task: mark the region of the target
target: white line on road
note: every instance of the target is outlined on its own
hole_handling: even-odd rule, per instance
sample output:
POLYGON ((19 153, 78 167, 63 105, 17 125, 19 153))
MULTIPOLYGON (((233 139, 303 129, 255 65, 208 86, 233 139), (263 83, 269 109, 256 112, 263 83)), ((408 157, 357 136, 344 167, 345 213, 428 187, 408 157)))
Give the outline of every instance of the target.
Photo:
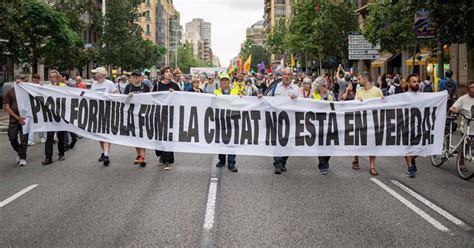
POLYGON ((421 202, 441 215, 455 224, 462 227, 467 227, 467 225, 462 221, 439 207, 422 196, 418 194, 412 190, 401 183, 395 180, 391 180, 392 184, 393 184, 412 196, 421 202))
POLYGON ((1 202, 0 203, 0 208, 4 207, 4 206, 18 198, 24 194, 38 186, 39 185, 35 184, 29 186, 15 194, 5 200, 1 202))
POLYGON ((409 208, 417 214, 419 215, 439 230, 443 232, 449 232, 449 229, 445 226, 433 218, 425 212, 406 199, 383 183, 377 179, 375 178, 371 178, 372 181, 390 194, 409 208))
POLYGON ((212 229, 214 225, 215 211, 216 204, 217 190, 217 186, 218 178, 212 177, 210 181, 208 196, 205 215, 205 220, 203 228, 206 230, 210 230, 212 229))

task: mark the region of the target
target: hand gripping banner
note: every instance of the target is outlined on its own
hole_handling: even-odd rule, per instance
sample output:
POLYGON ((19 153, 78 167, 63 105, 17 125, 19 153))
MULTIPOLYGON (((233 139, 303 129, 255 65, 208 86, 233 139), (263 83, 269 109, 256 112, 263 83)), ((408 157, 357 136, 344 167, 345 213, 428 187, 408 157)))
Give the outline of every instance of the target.
POLYGON ((288 97, 262 97, 215 96, 206 94, 183 92, 164 92, 137 94, 133 96, 109 94, 72 88, 23 83, 14 85, 20 112, 27 120, 24 128, 24 132, 57 131, 68 131, 92 139, 127 146, 168 151, 191 153, 228 154, 267 156, 346 156, 361 155, 393 156, 416 155, 424 156, 441 153, 445 125, 447 96, 446 92, 436 93, 408 93, 391 96, 384 99, 375 99, 360 101, 336 102, 332 103, 310 99, 299 99, 293 100, 288 97))

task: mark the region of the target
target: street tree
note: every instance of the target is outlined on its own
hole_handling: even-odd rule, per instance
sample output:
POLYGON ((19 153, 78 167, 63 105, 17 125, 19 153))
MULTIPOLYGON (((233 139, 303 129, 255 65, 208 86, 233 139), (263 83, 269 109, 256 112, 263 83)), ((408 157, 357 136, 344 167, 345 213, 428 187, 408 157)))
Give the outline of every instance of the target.
POLYGON ((192 45, 189 43, 187 43, 182 46, 178 48, 178 66, 184 74, 185 73, 189 73, 191 67, 207 67, 208 63, 194 55, 192 45))
POLYGON ((80 36, 70 28, 70 24, 66 15, 56 10, 43 1, 37 0, 22 0, 20 1, 8 1, 2 6, 4 15, 2 19, 2 23, 1 32, 3 42, 0 42, 0 52, 11 54, 15 63, 21 66, 24 71, 28 71, 30 66, 33 68, 33 73, 37 73, 37 64, 48 57, 60 57, 60 55, 66 53, 71 47, 80 42, 80 36))
POLYGON ((251 40, 247 39, 244 43, 241 49, 240 54, 244 60, 248 58, 251 54, 252 55, 252 59, 250 68, 255 69, 253 70, 257 72, 258 66, 256 66, 262 62, 266 65, 268 65, 270 61, 270 57, 271 55, 265 48, 259 45, 257 45, 251 40))

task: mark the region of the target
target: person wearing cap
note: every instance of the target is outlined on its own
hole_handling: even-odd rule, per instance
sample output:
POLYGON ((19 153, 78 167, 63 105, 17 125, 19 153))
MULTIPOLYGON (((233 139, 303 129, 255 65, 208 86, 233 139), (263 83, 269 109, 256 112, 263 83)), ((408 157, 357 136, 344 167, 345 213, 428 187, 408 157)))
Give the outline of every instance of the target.
MULTIPOLYGON (((118 89, 114 83, 106 78, 107 74, 107 70, 103 67, 99 67, 91 71, 94 75, 95 82, 94 80, 92 84, 91 90, 104 93, 110 94, 114 94, 118 93, 118 89)), ((110 159, 109 152, 111 144, 106 142, 99 141, 102 151, 102 153, 97 162, 102 162, 104 166, 108 166, 110 163, 110 159)))
MULTIPOLYGON (((166 66, 160 70, 161 75, 163 79, 157 83, 154 87, 153 92, 166 91, 172 92, 175 91, 180 91, 180 89, 178 85, 172 80, 173 72, 172 68, 168 66, 166 66)), ((166 170, 170 170, 171 166, 174 162, 174 152, 156 150, 155 153, 157 157, 160 157, 160 164, 161 162, 164 166, 165 171, 166 170)))
MULTIPOLYGON (((190 75, 185 75, 184 78, 183 87, 183 91, 191 91, 193 88, 192 80, 192 76, 190 75)), ((198 81, 199 83, 199 78, 198 81)))
MULTIPOLYGON (((28 134, 23 134, 22 126, 25 125, 26 121, 25 117, 20 115, 19 111, 14 87, 13 87, 7 91, 3 100, 4 110, 9 115, 8 137, 12 147, 17 154, 16 159, 16 163, 21 166, 26 166, 27 162, 26 160, 27 156, 28 134), (18 137, 20 138, 20 142, 18 142, 18 137)), ((17 75, 15 82, 17 85, 26 81, 26 75, 17 75)))
MULTIPOLYGON (((133 97, 137 94, 141 94, 146 92, 150 92, 150 90, 149 86, 145 84, 142 80, 142 75, 140 71, 141 70, 136 70, 131 73, 131 83, 126 86, 124 90, 124 94, 128 95, 129 99, 133 97)), ((136 147, 136 151, 137 155, 134 161, 135 164, 140 164, 141 168, 146 166, 145 157, 145 148, 136 147)))
MULTIPOLYGON (((58 160, 60 161, 64 161, 65 159, 64 152, 65 154, 65 138, 66 132, 64 131, 59 131, 55 132, 47 132, 47 137, 45 145, 45 160, 42 161, 42 165, 48 165, 52 163, 53 163, 52 156, 53 158, 53 152, 54 138, 56 134, 56 136, 58 140, 58 160)), ((52 85, 57 86, 65 86, 65 84, 60 84, 61 77, 60 73, 56 70, 52 70, 49 74, 49 81, 50 79, 52 85)))
MULTIPOLYGON (((214 93, 216 96, 227 95, 234 96, 238 96, 239 94, 239 90, 235 88, 231 90, 230 83, 230 76, 226 73, 222 73, 220 76, 220 85, 221 87, 215 90, 214 93)), ((218 156, 219 162, 215 165, 220 168, 225 166, 226 162, 226 155, 227 157, 227 161, 228 169, 232 172, 238 172, 238 170, 235 164, 236 164, 236 155, 230 154, 219 154, 218 156)))
MULTIPOLYGON (((324 77, 318 77, 315 81, 315 91, 311 98, 316 100, 319 101, 329 101, 331 102, 335 100, 333 93, 328 89, 328 83, 324 77)), ((319 156, 318 158, 319 162, 318 167, 320 171, 320 175, 326 175, 327 173, 329 168, 329 164, 330 156, 319 156)))

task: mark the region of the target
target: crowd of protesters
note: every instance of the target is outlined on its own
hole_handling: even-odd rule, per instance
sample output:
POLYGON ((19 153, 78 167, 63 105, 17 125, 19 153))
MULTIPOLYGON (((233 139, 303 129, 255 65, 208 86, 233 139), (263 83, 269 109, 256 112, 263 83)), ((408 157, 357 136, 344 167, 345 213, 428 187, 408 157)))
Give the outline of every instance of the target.
MULTIPOLYGON (((313 74, 297 73, 286 67, 281 68, 275 73, 252 73, 236 72, 231 75, 225 72, 220 74, 216 72, 209 74, 183 75, 178 67, 175 71, 170 67, 165 67, 160 70, 160 75, 149 78, 139 70, 135 70, 129 75, 124 75, 116 78, 114 82, 107 79, 107 70, 102 67, 91 70, 95 78, 89 90, 113 94, 124 94, 131 98, 138 94, 161 91, 185 91, 206 94, 238 96, 273 97, 306 98, 318 101, 346 101, 355 100, 362 101, 372 98, 383 98, 390 95, 403 93, 414 94, 421 92, 434 92, 435 88, 429 76, 422 81, 417 74, 411 74, 404 78, 398 74, 382 74, 377 80, 373 80, 368 72, 354 73, 347 72, 340 65, 334 74, 317 75, 313 74)), ((27 165, 26 156, 28 144, 34 144, 34 133, 23 134, 21 126, 25 124, 25 118, 19 114, 13 87, 6 95, 3 103, 6 111, 10 116, 8 137, 13 148, 17 153, 17 164, 21 166, 27 165)), ((41 164, 46 165, 53 163, 53 143, 57 143, 59 161, 65 160, 65 152, 75 147, 76 143, 81 137, 69 132, 59 131, 55 132, 39 133, 40 142, 45 144, 45 158, 41 164)), ((462 111, 471 107, 474 97, 474 82, 470 82, 466 88, 468 93, 457 101, 456 91, 457 83, 452 78, 452 71, 446 71, 446 77, 439 82, 439 91, 446 90, 449 96, 448 107, 453 112, 462 111)), ((75 87, 85 89, 86 85, 82 81, 80 76, 71 81, 68 74, 53 70, 48 74, 52 85, 63 87, 75 87)), ((228 169, 233 172, 238 172, 236 165, 236 154, 219 154, 217 167, 223 167, 227 164, 228 169)), ((165 170, 170 170, 174 160, 174 153, 167 151, 154 151, 165 170)), ((107 166, 111 163, 110 152, 111 144, 106 142, 100 142, 101 152, 98 161, 107 166)), ((287 171, 286 163, 289 157, 274 157, 274 174, 280 174, 287 171)), ((417 169, 414 156, 405 157, 408 170, 407 176, 411 178, 415 177, 417 169)), ((320 156, 318 166, 321 176, 328 173, 330 156, 320 156)), ((136 157, 133 163, 146 166, 144 148, 136 147, 136 157)), ((378 175, 376 164, 376 158, 375 154, 369 157, 369 173, 374 176, 378 175)), ((352 161, 352 169, 360 170, 359 159, 355 156, 352 161)), ((26 76, 17 77, 16 83, 26 82, 26 76)), ((39 84, 39 75, 32 75, 32 82, 39 84)), ((470 116, 470 112, 465 114, 470 116)))

